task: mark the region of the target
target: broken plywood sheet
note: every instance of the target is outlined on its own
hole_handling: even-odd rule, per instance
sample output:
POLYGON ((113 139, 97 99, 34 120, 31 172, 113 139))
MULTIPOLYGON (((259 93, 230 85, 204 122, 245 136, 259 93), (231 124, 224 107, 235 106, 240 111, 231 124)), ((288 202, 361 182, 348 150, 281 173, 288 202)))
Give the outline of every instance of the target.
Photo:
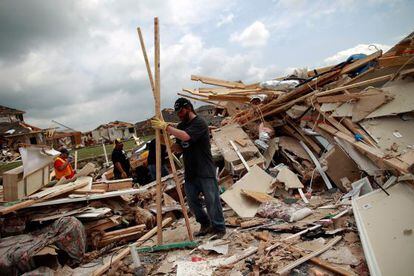
POLYGON ((267 202, 274 200, 274 198, 266 193, 252 191, 244 189, 241 189, 242 194, 252 199, 257 201, 258 202, 262 203, 267 202))
POLYGON ((265 162, 265 161, 258 149, 243 130, 238 124, 230 124, 216 130, 212 131, 213 140, 223 156, 225 163, 226 168, 230 171, 232 170, 232 167, 242 163, 239 157, 231 145, 229 141, 231 140, 236 141, 234 140, 245 141, 247 146, 238 146, 239 151, 245 160, 248 161, 251 159, 256 159, 255 164, 261 164, 265 162))
POLYGON ((299 140, 296 139, 288 136, 281 136, 283 137, 279 137, 279 147, 283 149, 285 151, 287 151, 293 154, 301 159, 305 159, 306 160, 311 161, 311 159, 309 155, 300 144, 299 140))
POLYGON ((399 183, 386 190, 391 194, 388 196, 379 189, 353 200, 352 205, 354 214, 366 259, 371 275, 411 275, 414 270, 414 235, 413 231, 414 219, 412 212, 414 208, 414 189, 411 185, 403 183, 399 183))
POLYGON ((277 176, 277 181, 284 183, 286 191, 287 190, 289 189, 304 188, 303 184, 300 181, 296 174, 289 169, 289 168, 285 166, 280 169, 279 168, 279 172, 277 176))
POLYGON ((409 112, 414 110, 414 82, 407 80, 401 80, 392 82, 381 88, 395 99, 385 104, 376 110, 369 114, 366 118, 372 118, 397 114, 409 112))
POLYGON ((341 178, 347 177, 352 183, 360 178, 360 171, 356 163, 337 145, 336 145, 328 151, 323 157, 322 163, 327 165, 328 168, 326 172, 330 178, 342 192, 348 191, 342 184, 341 178), (340 164, 340 166, 337 165, 340 164))
POLYGON ((389 152, 391 148, 397 155, 402 154, 414 148, 414 119, 404 120, 396 116, 391 117, 387 117, 375 118, 367 120, 360 122, 360 124, 365 131, 377 142, 379 148, 384 152, 389 152))
POLYGON ((386 93, 380 89, 376 88, 370 88, 365 89, 362 95, 357 102, 353 104, 352 115, 352 122, 358 122, 365 118, 369 114, 390 100, 391 97, 386 93))
POLYGON ((272 177, 259 167, 255 165, 251 168, 249 172, 245 175, 231 187, 220 196, 240 217, 254 217, 260 204, 260 203, 249 199, 242 195, 241 189, 258 192, 266 193, 270 190, 271 186, 274 181, 273 177, 272 177))
POLYGON ((361 153, 356 150, 351 144, 341 138, 335 137, 334 139, 338 144, 355 162, 360 170, 365 171, 368 175, 373 176, 379 175, 382 174, 382 169, 381 169, 370 159, 361 153))

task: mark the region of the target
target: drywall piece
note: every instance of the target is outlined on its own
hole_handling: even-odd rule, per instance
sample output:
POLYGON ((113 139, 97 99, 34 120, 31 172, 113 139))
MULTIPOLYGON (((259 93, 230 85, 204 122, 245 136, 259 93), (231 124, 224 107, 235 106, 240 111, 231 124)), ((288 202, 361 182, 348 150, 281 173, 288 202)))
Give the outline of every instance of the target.
POLYGON ((368 178, 369 177, 365 177, 353 183, 352 184, 352 188, 355 190, 359 190, 359 195, 361 196, 369 193, 373 191, 373 189, 368 178))
POLYGON ((293 119, 297 119, 303 115, 309 108, 308 106, 298 105, 293 105, 291 108, 286 111, 286 114, 293 119))
POLYGON ((259 167, 256 165, 251 168, 249 172, 245 175, 231 187, 220 196, 240 217, 248 217, 246 218, 254 217, 260 204, 256 201, 250 199, 242 195, 242 189, 257 192, 267 193, 270 189, 271 185, 274 181, 273 177, 272 177, 259 167))
POLYGON ((351 145, 346 141, 340 138, 336 137, 334 137, 335 140, 340 146, 355 162, 358 165, 359 169, 365 171, 368 175, 373 176, 379 175, 382 174, 382 170, 377 166, 375 164, 373 161, 359 152, 351 145))
POLYGON ((213 139, 216 145, 219 149, 225 161, 225 166, 227 170, 233 172, 232 169, 238 165, 242 163, 239 157, 229 142, 231 140, 236 141, 234 140, 246 141, 246 146, 242 147, 238 147, 241 154, 249 165, 249 166, 253 165, 248 162, 250 160, 255 160, 254 164, 262 164, 266 161, 261 154, 258 149, 243 130, 238 124, 230 124, 216 130, 213 130, 212 133, 213 139))
POLYGON ((382 90, 386 92, 394 98, 393 100, 385 104, 376 110, 369 114, 366 118, 372 118, 397 114, 409 112, 414 110, 414 99, 413 95, 414 87, 414 82, 407 80, 399 80, 397 81, 391 82, 383 87, 382 86, 382 90))
POLYGON ((323 112, 330 112, 336 110, 340 105, 340 103, 325 103, 321 104, 320 110, 323 112))
POLYGON ((33 146, 27 147, 19 147, 19 151, 21 155, 24 171, 23 177, 26 177, 31 174, 48 165, 53 162, 56 157, 60 155, 60 152, 56 151, 56 150, 33 146))
POLYGON ((276 180, 285 184, 285 190, 291 189, 304 188, 304 186, 300 181, 296 174, 290 170, 287 166, 285 166, 280 169, 279 170, 276 180))
POLYGON ((328 168, 326 172, 329 177, 342 192, 346 192, 348 190, 343 185, 341 179, 347 177, 351 182, 358 180, 360 177, 360 171, 356 163, 337 145, 335 145, 322 157, 321 162, 322 164, 326 164, 328 168), (340 164, 340 166, 337 165, 340 164))
POLYGON ((352 122, 358 122, 363 119, 372 112, 384 104, 389 101, 390 98, 387 93, 383 92, 381 89, 375 88, 368 88, 364 90, 364 97, 360 97, 358 101, 353 105, 352 116, 352 122))
POLYGON ((392 117, 387 117, 375 118, 367 120, 364 120, 359 123, 364 130, 376 141, 379 148, 384 152, 390 151, 391 150, 397 154, 402 154, 414 147, 414 119, 404 120, 403 121, 400 117, 394 116, 392 117))
POLYGON ((352 112, 354 104, 355 103, 343 103, 343 104, 338 106, 332 113, 331 116, 336 117, 352 117, 352 112))
POLYGON ((414 236, 413 232, 414 218, 412 211, 414 208, 414 189, 411 185, 404 183, 398 183, 388 189, 390 196, 387 196, 382 190, 376 190, 370 193, 352 200, 352 206, 363 248, 365 256, 371 275, 412 275, 414 268, 414 236))
POLYGON ((263 156, 265 159, 265 168, 268 168, 271 163, 273 159, 274 154, 275 154, 279 147, 278 142, 279 144, 279 138, 277 137, 273 138, 269 141, 269 146, 265 152, 264 152, 263 156))
POLYGON ((302 159, 306 160, 311 161, 311 157, 301 145, 298 139, 288 136, 283 136, 279 137, 279 146, 282 150, 287 151, 302 159))

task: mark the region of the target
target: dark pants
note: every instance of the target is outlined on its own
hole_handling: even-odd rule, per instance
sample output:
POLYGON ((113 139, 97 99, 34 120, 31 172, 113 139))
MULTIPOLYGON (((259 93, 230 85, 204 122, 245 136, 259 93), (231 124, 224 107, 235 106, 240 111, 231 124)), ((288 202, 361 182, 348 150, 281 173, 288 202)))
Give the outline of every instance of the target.
MULTIPOLYGON (((152 179, 152 181, 156 180, 156 165, 152 164, 149 164, 148 167, 148 169, 152 179)), ((169 172, 165 164, 161 166, 161 177, 169 175, 169 172)))
POLYGON ((225 231, 225 223, 221 204, 220 200, 218 184, 216 178, 196 178, 189 181, 187 179, 184 184, 187 199, 189 206, 197 221, 202 225, 207 226, 211 225, 216 230, 221 231, 225 231), (201 199, 199 197, 200 193, 204 195, 205 202, 207 209, 207 214, 203 208, 201 199))

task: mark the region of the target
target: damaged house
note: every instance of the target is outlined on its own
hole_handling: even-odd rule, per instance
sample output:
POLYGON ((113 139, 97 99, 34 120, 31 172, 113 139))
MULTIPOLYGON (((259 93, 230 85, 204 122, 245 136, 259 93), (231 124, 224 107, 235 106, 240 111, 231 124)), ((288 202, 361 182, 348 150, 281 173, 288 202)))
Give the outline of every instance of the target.
POLYGON ((126 122, 119 121, 116 121, 105 124, 99 126, 91 132, 92 137, 95 141, 99 142, 101 141, 112 142, 117 139, 126 140, 132 139, 135 134, 136 136, 135 128, 133 124, 126 122))
POLYGON ((26 112, 19 110, 0 105, 0 146, 10 148, 15 150, 18 148, 18 144, 44 144, 45 142, 44 131, 41 129, 30 125, 24 122, 23 114, 26 112))

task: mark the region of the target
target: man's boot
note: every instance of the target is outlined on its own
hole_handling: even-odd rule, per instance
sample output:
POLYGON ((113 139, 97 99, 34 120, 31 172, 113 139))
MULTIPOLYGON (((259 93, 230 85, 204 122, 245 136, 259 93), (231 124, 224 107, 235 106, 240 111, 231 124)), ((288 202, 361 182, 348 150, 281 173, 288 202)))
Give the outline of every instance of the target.
POLYGON ((208 234, 212 231, 212 229, 210 225, 201 225, 200 230, 194 233, 195 238, 196 237, 200 237, 204 236, 208 234))
POLYGON ((212 229, 211 233, 213 234, 212 240, 221 239, 225 236, 226 233, 226 229, 220 230, 216 229, 212 229))

